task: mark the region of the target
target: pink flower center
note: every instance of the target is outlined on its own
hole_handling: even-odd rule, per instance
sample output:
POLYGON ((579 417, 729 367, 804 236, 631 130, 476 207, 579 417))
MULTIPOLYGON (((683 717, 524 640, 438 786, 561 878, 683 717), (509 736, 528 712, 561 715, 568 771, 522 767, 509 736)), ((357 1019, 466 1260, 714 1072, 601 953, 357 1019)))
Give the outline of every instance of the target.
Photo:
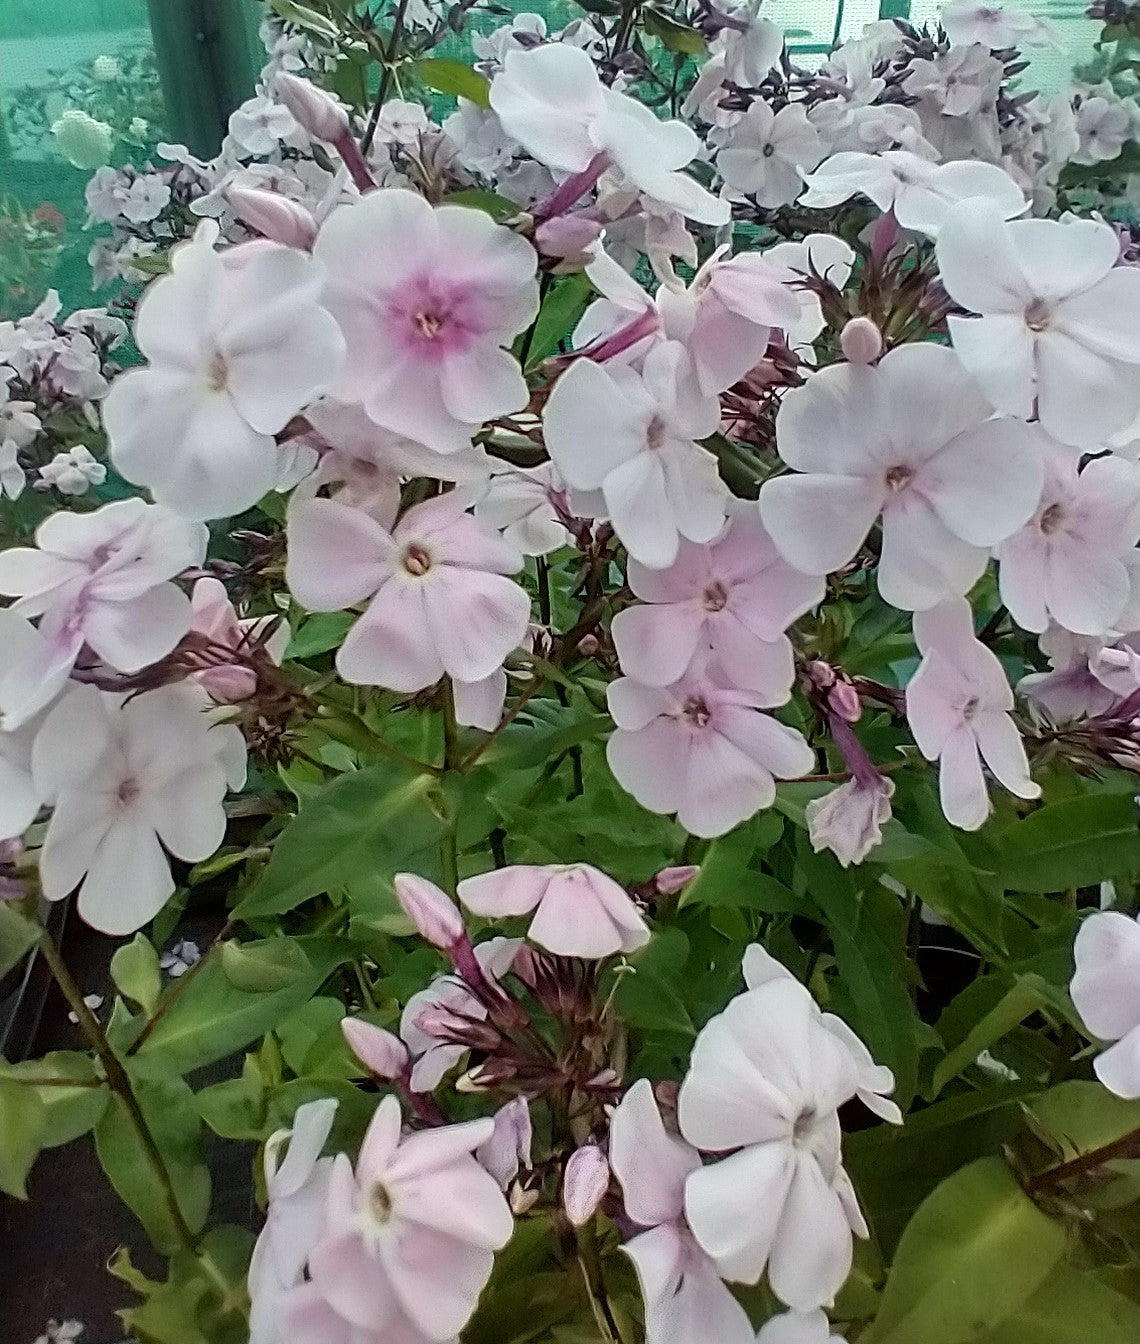
POLYGON ((682 714, 688 723, 697 728, 702 728, 706 727, 711 717, 711 713, 704 699, 698 696, 692 696, 686 700, 682 708, 682 714))
POLYGON ((402 558, 402 562, 407 572, 416 577, 424 577, 432 567, 432 559, 429 553, 420 545, 413 543, 406 548, 402 558))
POLYGON ((386 313, 391 333, 407 353, 434 361, 466 350, 485 327, 479 301, 480 296, 471 285, 433 274, 421 274, 410 278, 390 295, 386 313))
POLYGON ((374 1221, 383 1226, 390 1222, 393 1214, 393 1201, 390 1193, 385 1185, 379 1181, 373 1184, 369 1192, 369 1208, 374 1221))
POLYGON ((714 582, 705 589, 703 596, 703 605, 705 610, 711 613, 719 612, 723 610, 727 604, 728 596, 724 586, 718 582, 714 582))
POLYGON ((420 312, 413 315, 413 323, 421 334, 428 340, 435 340, 444 329, 445 321, 444 317, 432 312, 420 312))
POLYGON ((900 464, 892 467, 885 473, 884 481, 889 490, 895 493, 900 492, 908 486, 916 474, 912 467, 900 464))
POLYGON ((1044 535, 1049 536, 1060 530, 1064 522, 1064 511, 1060 503, 1052 503, 1042 513, 1038 522, 1039 529, 1044 535))
POLYGON ((1051 315, 1047 304, 1041 299, 1035 298, 1025 310, 1024 317, 1027 327, 1033 332, 1042 332, 1048 328, 1051 315))

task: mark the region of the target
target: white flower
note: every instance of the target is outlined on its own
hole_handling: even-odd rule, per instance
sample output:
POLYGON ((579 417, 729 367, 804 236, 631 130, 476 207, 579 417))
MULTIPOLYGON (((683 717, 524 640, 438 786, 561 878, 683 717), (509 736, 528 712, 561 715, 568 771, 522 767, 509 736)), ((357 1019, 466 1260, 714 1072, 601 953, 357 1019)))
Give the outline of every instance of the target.
POLYGON ((1140 268, 1118 266, 1119 242, 1113 228, 1090 219, 1004 221, 990 201, 962 201, 949 214, 937 241, 937 258, 943 284, 952 299, 977 317, 949 316, 948 322, 955 351, 998 409, 1027 419, 1036 413, 1044 429, 1064 443, 1094 448, 1128 424, 1140 409, 1140 268))
POLYGON ((841 1337, 832 1333, 826 1314, 821 1310, 804 1313, 791 1311, 769 1318, 756 1337, 756 1344, 846 1344, 841 1337))
POLYGON ((509 164, 519 152, 520 147, 505 131, 499 118, 493 110, 460 97, 457 110, 444 120, 441 128, 456 146, 460 163, 472 171, 490 177, 509 164))
POLYGON ((544 556, 569 543, 570 536, 555 507, 555 500, 564 495, 564 486, 553 463, 548 462, 533 468, 519 468, 499 463, 493 469, 486 490, 474 508, 476 518, 501 532, 504 541, 524 555, 544 556))
POLYGON ((856 1091, 857 1071, 848 1051, 822 1024, 818 1010, 800 984, 779 976, 733 999, 699 1034, 680 1094, 679 1116, 682 1135, 697 1148, 729 1155, 688 1175, 684 1210, 698 1242, 716 1261, 723 1277, 754 1284, 767 1268, 770 1286, 780 1299, 797 1310, 807 1312, 831 1301, 847 1276, 852 1260, 852 1231, 863 1237, 868 1232, 841 1161, 838 1109, 856 1091))
POLYGON ((699 222, 718 225, 727 222, 730 208, 680 171, 695 158, 701 145, 693 130, 679 121, 660 122, 645 105, 603 86, 591 57, 580 49, 554 43, 531 50, 508 51, 502 72, 491 81, 490 103, 509 135, 546 166, 570 174, 584 172, 601 154, 609 158, 639 191, 699 222))
POLYGON ((627 367, 598 365, 584 358, 576 361, 558 381, 546 405, 544 426, 547 448, 563 479, 574 489, 601 492, 615 530, 633 557, 652 568, 666 568, 676 557, 681 537, 707 543, 720 531, 726 516, 727 490, 719 476, 715 456, 695 442, 713 433, 720 419, 717 399, 701 397, 685 376, 687 356, 679 342, 661 342, 646 355, 641 376, 627 367))
POLYGON ((160 958, 160 968, 166 971, 171 978, 179 978, 200 961, 202 956, 199 946, 190 939, 180 939, 163 952, 160 958))
POLYGON ((1110 100, 1100 94, 1081 99, 1076 109, 1076 129, 1080 141, 1078 150, 1073 156, 1073 161, 1080 164, 1091 164, 1114 159, 1120 154, 1125 142, 1135 137, 1134 109, 1119 99, 1110 100))
POLYGON ((721 6, 735 23, 721 31, 712 50, 724 58, 725 77, 732 83, 745 88, 753 88, 760 84, 779 61, 784 48, 784 32, 778 25, 759 15, 762 0, 736 0, 721 6))
POLYGON ((819 163, 823 149, 818 131, 808 120, 802 103, 788 103, 776 114, 764 100, 756 99, 733 130, 728 145, 717 157, 717 169, 730 188, 755 198, 761 208, 774 209, 794 201, 804 187, 802 170, 810 170, 819 163))
POLYGON ((91 68, 92 77, 98 82, 105 83, 110 83, 120 79, 122 72, 118 58, 111 55, 101 54, 94 58, 91 68))
POLYGON ((77 445, 68 451, 57 453, 49 464, 39 469, 39 479, 34 484, 34 489, 43 490, 54 488, 64 495, 77 496, 85 494, 91 485, 100 485, 106 480, 106 467, 98 462, 84 445, 77 445))
POLYGON ((229 133, 240 150, 248 155, 257 156, 268 155, 279 149, 282 143, 305 138, 292 114, 286 106, 263 95, 259 95, 243 103, 229 117, 229 133))
POLYGON ((0 497, 6 496, 13 500, 18 499, 24 490, 26 483, 26 474, 18 459, 18 448, 14 439, 2 439, 0 443, 0 497))
POLYGON ((982 0, 956 0, 942 8, 940 20, 952 43, 959 46, 978 43, 996 51, 1024 45, 1060 44, 1057 40, 1055 27, 1047 21, 1017 7, 1007 7, 982 0))
POLYGON ((810 800, 804 807, 809 836, 814 852, 830 849, 843 867, 861 863, 882 839, 882 827, 891 817, 891 799, 896 788, 892 780, 878 775, 876 782, 865 784, 858 779, 852 779, 839 785, 824 796, 810 800))
POLYGON ((51 130, 61 152, 74 167, 91 171, 107 163, 114 143, 114 133, 110 125, 94 118, 81 109, 66 109, 52 125, 51 130))
POLYGON ((1129 1099, 1140 1098, 1140 922, 1116 911, 1104 911, 1088 916, 1078 932, 1074 949, 1076 969, 1070 988, 1073 1003, 1089 1031, 1104 1040, 1116 1042, 1094 1060, 1094 1070, 1104 1086, 1117 1095, 1129 1099))
POLYGON ((981 44, 953 47, 931 59, 917 59, 912 62, 903 86, 911 96, 925 96, 936 104, 940 116, 951 118, 972 118, 993 104, 1004 74, 1003 66, 981 44))
POLYGON ((78 909, 85 922, 113 936, 131 934, 155 916, 175 890, 167 852, 188 863, 204 860, 216 850, 225 835, 224 798, 228 788, 240 788, 245 776, 245 747, 239 729, 230 725, 213 726, 203 707, 208 703, 197 688, 182 682, 130 698, 101 692, 90 686, 76 686, 47 715, 33 747, 33 778, 42 797, 54 806, 41 857, 41 876, 45 898, 60 901, 79 886, 78 909))
POLYGON ((212 250, 217 228, 210 222, 172 252, 172 272, 152 285, 140 303, 135 325, 135 339, 150 365, 117 378, 102 408, 114 465, 126 479, 149 488, 155 499, 190 519, 228 517, 251 506, 276 486, 281 464, 273 436, 310 402, 331 389, 343 362, 344 340, 333 318, 317 304, 322 272, 308 255, 264 242, 231 249, 223 256, 212 250))

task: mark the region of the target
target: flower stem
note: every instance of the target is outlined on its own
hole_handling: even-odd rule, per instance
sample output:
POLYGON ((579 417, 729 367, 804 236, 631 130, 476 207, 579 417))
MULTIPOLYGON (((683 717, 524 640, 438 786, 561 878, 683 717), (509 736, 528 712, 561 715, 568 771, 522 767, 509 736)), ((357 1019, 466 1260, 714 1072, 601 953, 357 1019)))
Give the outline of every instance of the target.
MULTIPOLYGON (((465 764, 459 759, 458 738, 454 690, 451 678, 447 677, 443 680, 442 697, 444 748, 443 773, 462 772, 465 764)), ((455 897, 459 880, 458 861, 457 817, 452 816, 441 841, 441 867, 444 889, 455 897)))
POLYGON ((1121 1159, 1132 1159, 1140 1157, 1140 1129, 1135 1129, 1108 1144, 1032 1176, 1025 1184, 1026 1191, 1031 1194, 1051 1190, 1069 1179, 1091 1173, 1109 1161, 1121 1159))

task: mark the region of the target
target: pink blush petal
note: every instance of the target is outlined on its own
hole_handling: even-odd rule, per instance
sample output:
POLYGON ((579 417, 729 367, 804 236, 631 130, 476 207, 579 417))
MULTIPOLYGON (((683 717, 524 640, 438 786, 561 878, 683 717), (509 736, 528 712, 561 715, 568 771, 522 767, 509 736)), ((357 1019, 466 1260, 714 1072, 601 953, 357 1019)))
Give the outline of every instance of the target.
POLYGON ((394 1293, 407 1316, 431 1340, 449 1340, 459 1332, 467 1322, 493 1267, 493 1252, 472 1247, 445 1234, 410 1223, 399 1239, 385 1239, 380 1246, 380 1254, 394 1293))
POLYGON ((410 694, 435 684, 444 673, 443 665, 426 627, 420 590, 413 584, 392 580, 381 588, 365 613, 350 630, 336 657, 336 666, 342 677, 351 684, 380 686, 410 694))
POLYGON ((289 511, 287 532, 288 550, 286 581, 297 601, 312 611, 335 611, 354 605, 374 594, 391 571, 392 540, 382 527, 363 512, 329 500, 313 499, 296 502, 289 511))
POLYGON ((440 382, 440 393, 447 410, 458 419, 470 423, 479 424, 500 415, 510 414, 523 410, 529 399, 529 391, 518 364, 510 355, 494 346, 479 345, 469 350, 452 355, 444 361, 440 382))
POLYGON ((389 1278, 365 1248, 359 1236, 353 1231, 336 1231, 323 1238, 310 1254, 309 1268, 313 1281, 336 1312, 360 1329, 374 1330, 382 1328, 399 1310, 389 1278))
POLYGON ((612 634, 623 672, 643 684, 662 687, 670 685, 682 677, 696 653, 707 625, 705 613, 696 603, 679 602, 670 604, 633 606, 622 611, 612 621, 612 634))
POLYGON ((530 598, 518 584, 503 576, 448 566, 427 577, 423 585, 422 598, 427 629, 444 670, 460 681, 478 681, 494 672, 523 641, 530 618, 530 598))
POLYGON ((939 759, 939 785, 942 808, 948 821, 964 830, 975 830, 982 826, 989 814, 991 807, 976 740, 968 727, 962 726, 954 730, 945 741, 939 759))
POLYGON ((490 918, 518 916, 534 910, 542 899, 550 881, 550 870, 544 867, 524 865, 514 865, 462 880, 458 887, 458 895, 461 902, 474 913, 490 918))
POLYGON ((678 812, 678 820, 693 834, 706 839, 724 834, 775 800, 775 784, 771 772, 717 731, 707 729, 693 737, 678 812))
POLYGON ((665 719, 658 719, 638 731, 617 730, 607 744, 607 761, 617 782, 648 810, 664 814, 675 812, 684 798, 684 784, 691 746, 691 736, 665 719))

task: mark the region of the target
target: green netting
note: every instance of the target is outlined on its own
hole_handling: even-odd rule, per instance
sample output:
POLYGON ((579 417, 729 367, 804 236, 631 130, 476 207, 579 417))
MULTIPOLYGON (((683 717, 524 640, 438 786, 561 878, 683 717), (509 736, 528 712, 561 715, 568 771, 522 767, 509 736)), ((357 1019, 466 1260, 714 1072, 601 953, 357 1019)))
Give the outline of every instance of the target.
MULTIPOLYGON (((94 238, 85 229, 84 185, 110 138, 109 161, 116 164, 148 158, 159 140, 179 140, 206 157, 216 152, 229 111, 251 92, 262 57, 256 31, 262 7, 253 0, 31 0, 0 0, 0 318, 24 312, 51 286, 59 289, 67 308, 93 303, 87 254, 94 238)), ((799 59, 809 64, 883 14, 908 15, 920 23, 935 16, 941 0, 766 0, 765 13, 788 30, 790 44, 799 59)), ((1033 50, 1027 82, 1048 92, 1064 86, 1073 65, 1088 59, 1099 27, 1085 18, 1081 0, 1041 0, 1024 6, 1052 19, 1062 31, 1063 50, 1033 50)), ((581 12, 567 0, 511 0, 504 8, 541 11, 554 29, 581 12)), ((476 12, 471 27, 484 32, 502 22, 502 15, 476 12)), ((469 36, 451 41, 447 54, 465 55, 469 36)))

